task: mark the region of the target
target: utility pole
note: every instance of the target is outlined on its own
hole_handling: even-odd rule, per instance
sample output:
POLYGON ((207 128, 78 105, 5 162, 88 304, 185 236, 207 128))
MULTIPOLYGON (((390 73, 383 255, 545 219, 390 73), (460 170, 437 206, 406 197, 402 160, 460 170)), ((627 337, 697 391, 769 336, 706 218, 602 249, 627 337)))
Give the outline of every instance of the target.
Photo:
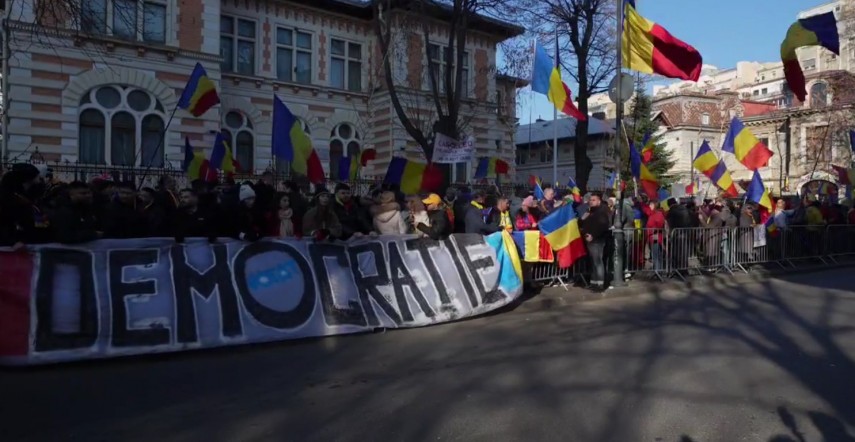
POLYGON ((616 170, 618 170, 617 198, 613 227, 614 247, 612 287, 622 287, 626 285, 624 278, 624 236, 622 220, 623 204, 623 190, 620 184, 621 152, 621 141, 623 137, 622 124, 624 102, 622 98, 622 47, 624 12, 624 0, 616 0, 617 11, 616 38, 616 93, 617 98, 616 109, 616 135, 614 139, 614 147, 616 158, 616 170))

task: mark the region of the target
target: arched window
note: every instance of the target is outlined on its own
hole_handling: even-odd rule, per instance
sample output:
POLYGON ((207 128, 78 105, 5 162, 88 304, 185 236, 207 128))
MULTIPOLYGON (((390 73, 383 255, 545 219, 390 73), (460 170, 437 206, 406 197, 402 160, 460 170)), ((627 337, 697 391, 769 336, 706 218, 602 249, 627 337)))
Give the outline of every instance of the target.
POLYGON ((353 125, 347 123, 343 123, 336 126, 331 132, 330 139, 329 170, 331 176, 336 176, 338 172, 340 159, 346 156, 354 157, 360 153, 361 147, 360 135, 353 125))
POLYGON ((242 171, 250 171, 254 170, 254 130, 252 122, 241 111, 233 110, 226 113, 223 125, 227 128, 222 131, 225 138, 229 143, 233 150, 233 155, 240 165, 242 171))
POLYGON ((828 105, 828 95, 827 84, 823 82, 817 82, 811 86, 810 93, 810 107, 815 108, 824 107, 828 105))
POLYGON ((163 145, 165 113, 162 104, 149 92, 129 86, 109 85, 96 88, 83 95, 80 104, 79 127, 79 162, 86 164, 105 164, 127 166, 142 166, 163 167, 165 146, 163 145))

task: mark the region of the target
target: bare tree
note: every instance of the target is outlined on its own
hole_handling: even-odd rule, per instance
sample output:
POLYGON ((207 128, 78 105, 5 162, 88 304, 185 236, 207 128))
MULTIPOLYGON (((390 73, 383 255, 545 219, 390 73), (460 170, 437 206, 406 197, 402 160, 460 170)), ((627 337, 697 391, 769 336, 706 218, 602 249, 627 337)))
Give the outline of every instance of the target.
MULTIPOLYGON (((577 106, 583 114, 588 114, 588 100, 592 95, 606 91, 609 79, 616 73, 615 28, 615 2, 611 0, 521 0, 517 7, 524 17, 528 29, 542 37, 540 41, 554 44, 557 37, 562 71, 569 73, 569 78, 578 88, 576 96, 577 106)), ((586 191, 593 165, 587 151, 589 125, 587 121, 579 121, 576 126, 574 154, 576 181, 582 191, 586 191)))
POLYGON ((420 147, 428 158, 432 157, 433 149, 432 142, 434 133, 439 132, 454 138, 459 138, 465 124, 463 99, 468 92, 463 82, 464 59, 467 37, 472 21, 481 14, 487 14, 505 2, 498 0, 374 0, 375 19, 374 26, 382 58, 384 83, 399 121, 405 130, 420 147), (420 82, 399 82, 395 77, 394 57, 385 56, 397 50, 396 45, 404 37, 419 32, 425 49, 423 55, 426 67, 429 93, 425 96, 430 101, 432 109, 426 113, 420 102, 425 95, 419 88, 420 82), (439 48, 439 53, 432 53, 429 44, 431 27, 436 21, 430 17, 442 17, 447 31, 447 39, 444 47, 439 48), (434 118, 426 128, 424 118, 429 115, 434 118), (414 102, 415 106, 407 106, 407 100, 414 102), (440 58, 443 63, 435 63, 440 58))

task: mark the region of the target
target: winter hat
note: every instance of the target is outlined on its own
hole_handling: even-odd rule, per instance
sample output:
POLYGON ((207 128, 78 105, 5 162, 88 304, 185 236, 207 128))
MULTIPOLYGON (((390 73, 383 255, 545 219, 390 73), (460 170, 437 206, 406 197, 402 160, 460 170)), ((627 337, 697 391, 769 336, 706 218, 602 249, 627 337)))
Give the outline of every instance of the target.
POLYGON ((36 166, 29 164, 23 163, 19 163, 12 166, 12 171, 18 177, 20 184, 34 179, 40 175, 40 170, 36 166))
POLYGON ((527 196, 522 202, 522 207, 536 207, 536 203, 533 196, 527 196))
POLYGON ((255 198, 256 196, 255 192, 251 186, 245 184, 240 187, 239 194, 239 199, 241 202, 251 198, 255 198))

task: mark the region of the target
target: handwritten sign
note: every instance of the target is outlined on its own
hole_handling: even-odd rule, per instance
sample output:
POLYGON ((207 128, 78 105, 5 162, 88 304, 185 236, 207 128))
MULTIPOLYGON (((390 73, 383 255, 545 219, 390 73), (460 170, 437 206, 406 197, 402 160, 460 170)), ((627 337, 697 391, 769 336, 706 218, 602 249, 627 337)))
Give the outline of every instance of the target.
POLYGON ((466 141, 460 142, 440 133, 435 134, 433 161, 435 163, 440 163, 451 164, 465 162, 471 162, 474 157, 474 145, 475 141, 473 137, 469 137, 466 141))

